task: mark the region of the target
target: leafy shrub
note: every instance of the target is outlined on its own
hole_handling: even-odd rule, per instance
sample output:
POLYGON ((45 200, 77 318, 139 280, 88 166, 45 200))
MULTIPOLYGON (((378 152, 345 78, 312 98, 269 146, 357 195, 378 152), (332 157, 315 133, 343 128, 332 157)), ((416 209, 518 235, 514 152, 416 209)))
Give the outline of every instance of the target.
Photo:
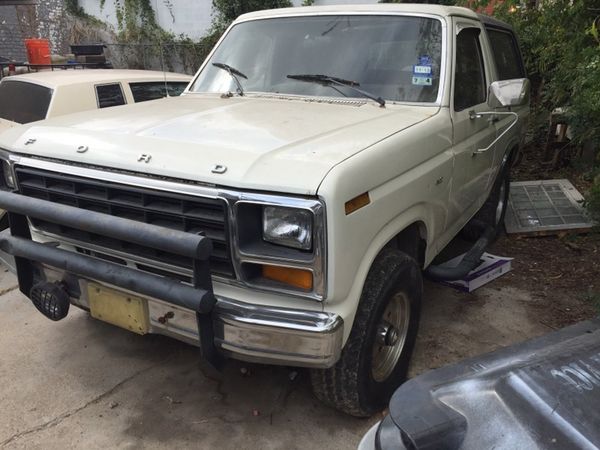
POLYGON ((240 15, 246 13, 259 10, 276 8, 289 7, 294 5, 288 0, 213 0, 212 4, 215 12, 215 17, 213 27, 221 31, 224 31, 230 23, 240 15))
POLYGON ((586 207, 592 216, 596 221, 600 222, 600 181, 597 181, 592 187, 586 198, 586 207))
POLYGON ((496 7, 494 15, 512 24, 520 39, 528 74, 533 86, 533 105, 538 111, 548 113, 559 106, 565 108, 572 128, 575 143, 580 144, 589 140, 599 141, 600 135, 600 41, 595 23, 600 9, 600 0, 564 0, 542 1, 538 7, 521 7, 521 2, 517 0, 509 0, 496 7))

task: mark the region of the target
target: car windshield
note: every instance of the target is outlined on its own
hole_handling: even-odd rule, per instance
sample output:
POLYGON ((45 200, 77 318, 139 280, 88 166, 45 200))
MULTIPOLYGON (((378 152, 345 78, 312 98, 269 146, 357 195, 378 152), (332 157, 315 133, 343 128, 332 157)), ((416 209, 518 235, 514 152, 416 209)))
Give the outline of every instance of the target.
POLYGON ((8 120, 22 124, 45 119, 48 111, 53 91, 51 89, 32 83, 9 80, 5 80, 0 85, 0 118, 8 120))
POLYGON ((262 92, 308 96, 345 97, 361 97, 349 87, 289 78, 288 75, 324 75, 352 81, 364 91, 387 100, 403 102, 435 102, 438 94, 442 45, 442 25, 438 19, 409 16, 326 15, 267 19, 243 22, 234 26, 215 51, 191 87, 190 92, 237 92, 235 81, 227 71, 215 67, 213 63, 226 64, 244 74, 248 79, 239 77, 244 92, 262 92))

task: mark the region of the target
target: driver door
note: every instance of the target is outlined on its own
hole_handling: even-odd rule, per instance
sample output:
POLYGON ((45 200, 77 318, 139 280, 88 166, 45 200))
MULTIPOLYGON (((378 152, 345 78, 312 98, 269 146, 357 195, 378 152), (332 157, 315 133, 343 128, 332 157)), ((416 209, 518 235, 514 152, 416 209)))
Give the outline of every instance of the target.
POLYGON ((494 155, 494 147, 483 153, 475 153, 476 150, 488 147, 496 137, 496 129, 492 116, 475 117, 475 113, 489 111, 487 103, 487 92, 491 77, 490 66, 484 61, 489 61, 489 52, 482 37, 483 31, 479 23, 460 18, 455 24, 454 69, 451 102, 450 106, 453 128, 454 177, 451 190, 450 223, 454 222, 454 227, 461 227, 476 213, 487 197, 490 186, 494 155))

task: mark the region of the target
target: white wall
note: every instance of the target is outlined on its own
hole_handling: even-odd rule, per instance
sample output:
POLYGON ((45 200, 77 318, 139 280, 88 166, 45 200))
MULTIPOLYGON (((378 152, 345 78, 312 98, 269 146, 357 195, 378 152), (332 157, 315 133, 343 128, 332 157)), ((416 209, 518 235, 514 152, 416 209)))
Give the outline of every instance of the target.
MULTIPOLYGON (((212 0, 154 0, 157 21, 161 27, 178 35, 184 34, 193 39, 197 39, 203 36, 210 27, 212 22, 212 0)), ((117 21, 114 0, 106 0, 104 6, 101 10, 99 0, 79 0, 79 5, 89 14, 117 28, 117 21)), ((355 4, 376 3, 378 0, 316 0, 314 5, 341 4, 355 4)), ((291 0, 295 6, 301 6, 302 0, 291 0)))

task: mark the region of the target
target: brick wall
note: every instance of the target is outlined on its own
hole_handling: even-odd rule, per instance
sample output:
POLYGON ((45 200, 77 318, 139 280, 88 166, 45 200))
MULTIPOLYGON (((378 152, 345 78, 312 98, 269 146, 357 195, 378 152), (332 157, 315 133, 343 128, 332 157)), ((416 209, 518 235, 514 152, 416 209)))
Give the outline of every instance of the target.
POLYGON ((19 8, 25 7, 10 5, 4 5, 0 4, 0 56, 15 60, 26 60, 27 56, 23 42, 22 30, 17 12, 19 8))
POLYGON ((23 40, 30 37, 49 39, 52 53, 64 53, 68 51, 69 29, 63 0, 39 0, 34 4, 11 5, 0 2, 0 56, 19 61, 27 60, 27 56, 23 40))
POLYGON ((70 27, 66 13, 64 0, 39 0, 36 8, 38 22, 37 27, 38 37, 48 39, 50 42, 51 52, 55 54, 63 54, 69 52, 69 33, 70 27))

